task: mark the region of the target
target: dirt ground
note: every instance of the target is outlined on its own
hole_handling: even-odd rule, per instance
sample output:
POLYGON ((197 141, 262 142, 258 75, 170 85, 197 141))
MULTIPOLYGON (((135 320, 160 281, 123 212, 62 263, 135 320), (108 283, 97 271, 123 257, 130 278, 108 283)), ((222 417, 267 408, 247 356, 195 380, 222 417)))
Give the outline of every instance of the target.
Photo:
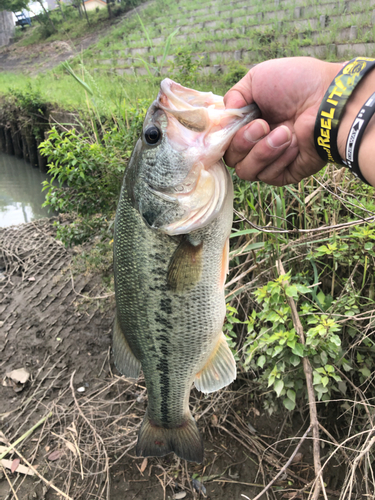
POLYGON ((20 72, 33 75, 53 68, 59 64, 73 57, 97 42, 101 36, 105 36, 112 27, 121 22, 126 18, 131 16, 135 12, 148 6, 150 2, 145 3, 114 19, 102 22, 99 27, 95 26, 95 32, 86 35, 82 37, 51 42, 46 41, 28 46, 24 47, 19 45, 17 42, 7 46, 0 47, 0 71, 20 72))
POLYGON ((0 71, 20 72, 33 75, 53 68, 62 62, 68 60, 98 41, 98 39, 108 31, 109 25, 104 24, 100 29, 93 33, 77 39, 71 40, 49 42, 47 41, 23 47, 16 43, 6 46, 0 48, 0 71))
MULTIPOLYGON (((0 470, 0 500, 67 499, 155 500, 171 498, 205 498, 223 500, 254 498, 282 467, 299 442, 287 437, 303 434, 301 422, 290 422, 280 415, 270 418, 264 413, 250 382, 243 383, 244 374, 240 374, 238 381, 226 390, 206 397, 194 390, 191 396, 192 410, 205 441, 205 460, 200 466, 177 459, 173 454, 161 459, 142 459, 135 456, 134 445, 147 403, 147 394, 141 378, 135 385, 119 375, 113 365, 110 350, 114 297, 106 291, 99 277, 85 274, 71 274, 74 251, 68 250, 55 240, 51 220, 44 220, 0 230, 0 453, 39 423, 38 427, 3 458, 0 470), (17 382, 6 375, 22 367, 28 381, 17 382), (281 444, 274 446, 275 441, 284 439, 281 444)), ((304 499, 303 488, 312 477, 310 445, 307 439, 300 450, 300 454, 263 498, 288 498, 299 489, 296 499, 304 499)))

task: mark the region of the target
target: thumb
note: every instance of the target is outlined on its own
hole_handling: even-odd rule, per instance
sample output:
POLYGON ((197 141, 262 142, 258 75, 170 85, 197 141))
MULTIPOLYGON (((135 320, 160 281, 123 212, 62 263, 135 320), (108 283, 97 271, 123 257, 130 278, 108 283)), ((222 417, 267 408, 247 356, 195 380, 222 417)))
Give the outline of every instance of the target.
POLYGON ((240 108, 252 103, 253 101, 251 82, 252 75, 251 70, 225 94, 224 99, 224 104, 227 109, 233 109, 240 108))
POLYGON ((225 94, 224 98, 224 102, 226 109, 235 109, 245 107, 248 103, 242 94, 241 91, 234 88, 232 88, 225 94))

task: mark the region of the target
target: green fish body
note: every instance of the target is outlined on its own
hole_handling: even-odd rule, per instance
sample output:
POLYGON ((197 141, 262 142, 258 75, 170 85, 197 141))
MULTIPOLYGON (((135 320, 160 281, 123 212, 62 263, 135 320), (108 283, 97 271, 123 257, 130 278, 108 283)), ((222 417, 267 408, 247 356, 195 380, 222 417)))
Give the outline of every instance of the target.
POLYGON ((115 286, 117 311, 114 328, 113 345, 115 363, 120 372, 131 378, 137 378, 142 367, 148 394, 148 407, 139 434, 136 452, 140 456, 162 456, 173 451, 181 458, 201 463, 203 459, 203 445, 196 423, 189 410, 189 396, 192 384, 205 393, 213 392, 231 383, 236 378, 236 364, 222 332, 225 315, 224 284, 228 268, 229 238, 232 222, 233 189, 231 178, 221 159, 223 151, 237 129, 249 120, 249 110, 229 116, 236 126, 228 127, 226 113, 217 96, 185 89, 169 80, 163 80, 158 98, 149 109, 145 122, 143 135, 137 143, 125 175, 115 220, 114 253, 115 286), (202 98, 196 98, 197 94, 219 108, 221 115, 217 119, 216 130, 209 132, 210 119, 202 111, 202 98), (219 148, 214 140, 211 146, 207 138, 224 129, 225 121, 226 143, 219 148), (187 104, 180 95, 188 96, 187 104), (202 136, 206 137, 206 146, 202 142, 202 136), (176 104, 175 93, 179 99, 176 104))

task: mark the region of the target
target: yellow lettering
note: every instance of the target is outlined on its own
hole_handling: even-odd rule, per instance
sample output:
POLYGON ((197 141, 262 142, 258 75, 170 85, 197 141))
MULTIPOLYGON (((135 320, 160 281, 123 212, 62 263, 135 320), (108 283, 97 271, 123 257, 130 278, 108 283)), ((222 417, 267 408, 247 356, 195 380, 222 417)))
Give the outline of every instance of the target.
MULTIPOLYGON (((327 111, 322 111, 321 114, 323 117, 332 119, 334 117, 335 109, 336 108, 331 108, 329 113, 325 112, 327 111)), ((334 102, 336 102, 335 100, 334 102)))
POLYGON ((335 162, 335 161, 330 153, 329 149, 328 151, 326 150, 328 156, 328 160, 333 161, 331 162, 335 162))
POLYGON ((321 136, 326 138, 329 139, 330 137, 330 130, 321 129, 321 136))
POLYGON ((333 96, 338 95, 336 96, 341 97, 343 92, 338 90, 336 86, 335 86, 333 90, 329 96, 330 100, 333 96))
POLYGON ((337 106, 338 103, 339 102, 331 99, 327 99, 327 102, 334 105, 335 106, 337 106))
POLYGON ((336 82, 337 86, 341 88, 343 92, 347 89, 346 88, 341 80, 337 80, 336 82))
POLYGON ((323 120, 325 119, 321 118, 321 126, 322 128, 331 129, 331 119, 323 120))
POLYGON ((318 137, 317 141, 319 146, 320 146, 324 148, 330 148, 329 142, 329 138, 326 138, 318 137))

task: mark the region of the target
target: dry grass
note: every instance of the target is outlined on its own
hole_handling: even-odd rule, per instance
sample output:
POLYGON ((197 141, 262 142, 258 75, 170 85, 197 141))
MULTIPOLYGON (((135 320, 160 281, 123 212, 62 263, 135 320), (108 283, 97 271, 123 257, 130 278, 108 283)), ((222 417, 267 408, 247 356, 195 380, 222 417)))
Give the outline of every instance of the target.
MULTIPOLYGON (((22 453, 32 468, 38 465, 37 471, 44 478, 39 481, 46 491, 52 485, 57 486, 63 493, 65 498, 92 498, 110 500, 110 471, 127 455, 133 456, 138 431, 143 418, 146 390, 141 380, 136 384, 130 383, 122 377, 113 376, 100 382, 94 390, 80 394, 74 385, 74 372, 60 390, 59 396, 49 403, 38 404, 43 380, 34 379, 33 390, 12 414, 6 416, 8 427, 7 438, 11 443, 42 414, 53 413, 22 446, 27 448, 22 453), (49 459, 53 451, 59 457, 54 460, 49 459)), ((214 441, 218 439, 217 435, 228 436, 247 452, 258 468, 257 479, 253 485, 260 487, 273 480, 278 472, 281 479, 273 488, 268 488, 267 498, 308 498, 314 484, 314 475, 312 465, 304 461, 288 469, 288 458, 299 444, 305 439, 311 439, 310 435, 278 440, 276 436, 254 435, 248 424, 252 408, 248 403, 250 388, 244 386, 239 391, 226 390, 204 399, 197 391, 192 392, 193 413, 199 422, 201 430, 214 441), (238 415, 237 407, 247 408, 249 410, 238 415), (278 450, 282 444, 284 453, 278 450)), ((350 499, 373 498, 374 486, 371 448, 375 442, 371 417, 373 407, 363 393, 361 404, 369 410, 369 418, 361 432, 353 433, 339 443, 322 427, 321 443, 328 452, 322 459, 324 473, 331 464, 346 470, 345 482, 334 490, 326 488, 328 498, 350 499)), ((156 474, 164 491, 180 489, 196 494, 186 462, 175 458, 171 460, 153 459, 156 474)), ((217 476, 210 475, 213 463, 205 465, 200 474, 207 482, 240 483, 226 474, 231 464, 217 476)), ((16 496, 27 476, 9 475, 8 479, 16 496)), ((351 408, 354 428, 358 427, 356 411, 357 401, 351 401, 351 408)), ((141 477, 148 462, 143 462, 139 468, 141 477)), ((53 382, 67 376, 62 372, 53 382)), ((9 456, 17 457, 17 452, 12 451, 9 456)))

